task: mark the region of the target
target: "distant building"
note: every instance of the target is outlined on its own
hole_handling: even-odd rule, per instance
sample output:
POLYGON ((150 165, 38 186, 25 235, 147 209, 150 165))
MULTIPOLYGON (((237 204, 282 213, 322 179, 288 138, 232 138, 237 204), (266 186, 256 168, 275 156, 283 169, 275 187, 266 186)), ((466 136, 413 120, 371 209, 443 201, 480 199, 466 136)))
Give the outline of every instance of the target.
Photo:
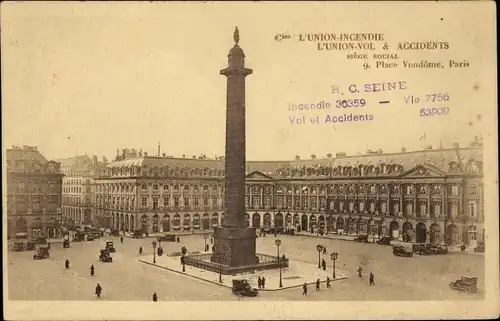
POLYGON ((12 150, 7 148, 7 212, 8 238, 26 239, 44 236, 49 238, 60 237, 60 231, 62 215, 61 203, 62 199, 62 179, 63 175, 60 171, 60 164, 54 161, 49 161, 33 146, 13 146, 12 150))
MULTIPOLYGON (((301 159, 297 156, 294 161, 274 161, 246 162, 246 221, 250 227, 283 229, 292 228, 309 231, 321 229, 326 232, 353 235, 364 234, 376 238, 386 235, 402 241, 424 243, 468 244, 473 248, 478 241, 484 241, 483 155, 481 142, 477 138, 469 147, 461 148, 456 144, 451 148, 426 149, 419 151, 394 153, 372 152, 359 156, 349 156, 342 152, 319 159, 314 155, 309 159, 301 159)), ((126 230, 142 229, 151 233, 175 230, 209 229, 223 223, 224 199, 224 160, 203 157, 177 158, 166 156, 150 156, 141 152, 136 155, 120 155, 96 176, 96 214, 101 225, 126 230)))
POLYGON ((61 172, 65 174, 63 179, 62 198, 63 220, 65 224, 88 225, 93 225, 95 217, 94 212, 94 177, 99 167, 102 167, 105 161, 99 162, 96 156, 90 157, 85 155, 70 158, 58 159, 57 161, 61 163, 61 172))

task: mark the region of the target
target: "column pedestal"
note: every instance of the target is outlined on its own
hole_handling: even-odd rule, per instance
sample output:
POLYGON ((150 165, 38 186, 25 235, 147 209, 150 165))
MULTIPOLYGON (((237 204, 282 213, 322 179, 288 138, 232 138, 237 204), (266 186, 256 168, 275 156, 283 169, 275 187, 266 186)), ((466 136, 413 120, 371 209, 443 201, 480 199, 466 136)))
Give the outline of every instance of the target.
POLYGON ((214 231, 214 253, 211 257, 211 262, 222 264, 230 267, 254 265, 259 263, 256 254, 256 232, 255 228, 240 227, 236 228, 222 227, 217 227, 214 231))

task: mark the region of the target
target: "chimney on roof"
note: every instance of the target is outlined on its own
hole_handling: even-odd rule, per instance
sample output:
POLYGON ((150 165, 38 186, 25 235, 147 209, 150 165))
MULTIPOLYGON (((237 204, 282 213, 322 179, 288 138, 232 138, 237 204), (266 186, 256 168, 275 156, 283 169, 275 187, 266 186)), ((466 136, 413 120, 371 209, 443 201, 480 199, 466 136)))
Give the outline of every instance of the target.
POLYGON ((161 153, 160 143, 158 143, 158 147, 157 156, 160 157, 161 153))
POLYGON ((316 155, 312 154, 311 157, 312 160, 315 160, 316 159, 316 155))
POLYGON ((427 150, 432 150, 433 149, 432 145, 429 145, 424 148, 427 150))
POLYGON ((166 157, 166 153, 163 153, 162 156, 164 159, 166 157))
POLYGON ((402 147, 401 150, 401 152, 406 152, 406 148, 404 147, 402 147))
POLYGON ((148 153, 146 152, 144 152, 144 157, 147 157, 148 155, 148 153))
POLYGON ((300 160, 300 156, 298 155, 296 155, 295 158, 295 160, 300 160))
POLYGON ((127 149, 122 149, 122 158, 123 160, 127 158, 127 149))
POLYGON ((185 153, 184 155, 183 153, 182 158, 185 159, 186 157, 185 153))
POLYGON ((108 160, 106 156, 103 156, 102 159, 103 164, 106 165, 108 164, 108 160))
POLYGON ((453 146, 454 149, 458 149, 459 147, 459 143, 454 143, 453 146))
POLYGON ((332 154, 330 153, 328 153, 327 156, 327 158, 332 158, 332 154))

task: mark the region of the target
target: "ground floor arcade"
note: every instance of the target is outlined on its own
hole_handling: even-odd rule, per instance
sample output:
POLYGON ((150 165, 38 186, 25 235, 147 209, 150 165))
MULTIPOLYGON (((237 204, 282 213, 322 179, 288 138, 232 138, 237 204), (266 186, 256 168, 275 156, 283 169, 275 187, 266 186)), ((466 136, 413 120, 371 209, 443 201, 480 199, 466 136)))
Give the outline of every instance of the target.
POLYGON ((54 238, 61 237, 61 214, 44 214, 42 215, 13 215, 7 219, 7 234, 9 239, 27 239, 41 237, 54 238))
MULTIPOLYGON (((251 213, 246 212, 245 217, 248 226, 259 228, 295 229, 299 231, 333 233, 345 235, 358 235, 363 234, 376 238, 387 236, 399 241, 419 243, 444 243, 449 245, 464 244, 476 247, 477 242, 484 242, 484 227, 480 224, 473 222, 427 219, 407 219, 400 217, 373 217, 361 215, 331 214, 331 215, 308 213, 255 212, 251 213)), ((142 212, 138 213, 122 212, 112 212, 107 215, 97 215, 101 226, 111 228, 128 231, 140 229, 152 233, 175 231, 207 230, 219 226, 223 223, 223 211, 201 213, 197 212, 156 213, 142 212)))

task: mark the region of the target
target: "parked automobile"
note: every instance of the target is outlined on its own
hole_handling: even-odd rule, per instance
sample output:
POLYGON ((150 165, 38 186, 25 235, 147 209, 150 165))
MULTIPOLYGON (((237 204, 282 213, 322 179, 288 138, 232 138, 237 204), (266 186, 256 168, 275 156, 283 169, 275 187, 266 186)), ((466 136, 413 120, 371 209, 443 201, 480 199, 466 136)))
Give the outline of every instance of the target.
POLYGON ((110 233, 111 236, 120 236, 119 230, 115 229, 112 229, 110 233))
POLYGON ((33 255, 33 259, 35 260, 40 259, 45 259, 49 257, 50 255, 49 247, 40 247, 36 250, 38 251, 33 255))
POLYGON ((394 245, 393 248, 393 255, 403 257, 412 257, 413 255, 413 253, 405 248, 405 247, 397 245, 394 245))
POLYGON ((461 279, 450 283, 450 287, 455 290, 457 290, 470 293, 476 293, 477 291, 477 277, 471 277, 473 278, 465 277, 461 277, 461 279))
POLYGON ((246 279, 233 279, 232 282, 232 293, 235 294, 243 296, 253 297, 257 296, 258 292, 258 290, 254 288, 252 288, 246 279))
POLYGON ((100 250, 99 260, 102 262, 104 262, 108 263, 112 262, 112 258, 109 251, 106 249, 102 249, 104 250, 100 250))
POLYGON ((158 236, 157 239, 158 241, 165 242, 163 241, 168 242, 176 242, 176 236, 174 235, 161 235, 163 236, 158 236))
POLYGON ((382 245, 390 245, 391 243, 391 238, 387 236, 384 236, 380 238, 377 242, 377 244, 382 245))
POLYGON ((478 243, 477 247, 474 248, 474 252, 479 253, 484 253, 485 251, 485 243, 483 242, 479 242, 481 243, 478 243))
POLYGON ((442 245, 436 244, 414 244, 413 247, 413 252, 420 255, 434 255, 447 254, 448 252, 447 247, 442 245))
POLYGON ((12 251, 17 251, 15 252, 21 251, 25 251, 25 243, 23 242, 15 242, 12 246, 12 251))
POLYGON ((30 240, 32 241, 27 242, 25 248, 27 250, 35 250, 36 248, 36 241, 30 240))
POLYGON ((106 241, 106 249, 110 252, 116 252, 116 249, 114 247, 114 243, 111 241, 106 241))
POLYGON ((364 243, 368 243, 368 235, 358 235, 354 240, 354 241, 364 243))
POLYGON ((135 238, 141 238, 143 237, 143 233, 142 230, 135 230, 133 233, 132 237, 135 238))
POLYGON ((86 237, 87 241, 94 241, 95 239, 93 235, 94 234, 86 234, 86 237))
POLYGON ((76 232, 73 239, 74 242, 81 242, 85 241, 86 234, 82 232, 76 232))
POLYGON ((70 243, 69 240, 64 240, 63 243, 63 248, 69 248, 70 247, 70 243))

